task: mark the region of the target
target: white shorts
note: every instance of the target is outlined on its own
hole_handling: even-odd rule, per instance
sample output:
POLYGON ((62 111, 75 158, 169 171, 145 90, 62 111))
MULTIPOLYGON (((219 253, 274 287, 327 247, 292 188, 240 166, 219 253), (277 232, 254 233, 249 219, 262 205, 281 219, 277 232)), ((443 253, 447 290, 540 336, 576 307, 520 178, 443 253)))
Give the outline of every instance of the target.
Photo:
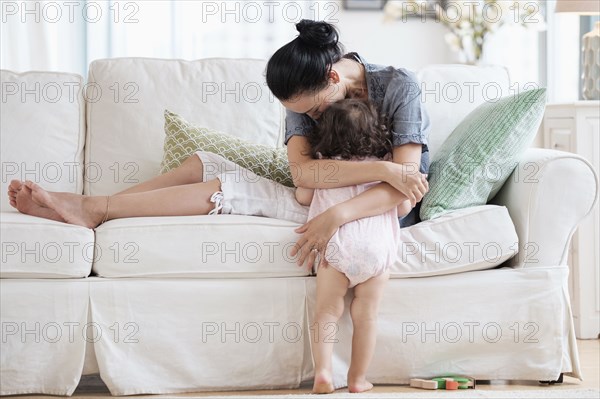
POLYGON ((254 216, 260 216, 285 220, 303 224, 307 221, 309 207, 300 205, 295 198, 295 188, 291 188, 259 176, 252 172, 218 155, 208 152, 199 151, 195 153, 203 163, 203 181, 219 179, 221 183, 221 190, 223 194, 222 208, 221 213, 254 216))

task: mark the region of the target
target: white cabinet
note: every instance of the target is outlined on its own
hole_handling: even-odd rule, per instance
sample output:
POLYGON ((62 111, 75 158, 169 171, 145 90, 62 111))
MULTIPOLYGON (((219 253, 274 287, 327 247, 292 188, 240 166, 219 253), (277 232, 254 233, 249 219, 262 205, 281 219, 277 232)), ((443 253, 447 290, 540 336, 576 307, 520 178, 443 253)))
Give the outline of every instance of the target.
MULTIPOLYGON (((569 259, 569 265, 571 269, 569 284, 576 334, 578 338, 587 339, 598 338, 600 333, 600 286, 599 245, 600 241, 599 222, 599 206, 597 201, 592 215, 584 220, 573 237, 569 259)), ((547 106, 543 124, 544 147, 554 149, 576 153, 587 159, 598 174, 600 162, 600 101, 580 101, 575 103, 557 104, 551 104, 547 106)))

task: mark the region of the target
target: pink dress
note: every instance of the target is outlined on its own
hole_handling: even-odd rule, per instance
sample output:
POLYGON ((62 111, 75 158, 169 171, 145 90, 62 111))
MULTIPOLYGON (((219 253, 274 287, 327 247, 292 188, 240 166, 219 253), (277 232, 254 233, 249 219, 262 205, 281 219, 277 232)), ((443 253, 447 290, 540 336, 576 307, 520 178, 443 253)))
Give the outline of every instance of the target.
MULTIPOLYGON (((396 207, 386 213, 353 221, 341 226, 331 239, 326 250, 326 260, 329 265, 345 275, 349 280, 349 288, 353 287, 383 273, 395 262, 398 251, 400 229, 396 207)), ((358 185, 329 189, 315 189, 308 216, 308 221, 334 205, 352 198, 367 190, 379 182, 374 182, 358 185)))

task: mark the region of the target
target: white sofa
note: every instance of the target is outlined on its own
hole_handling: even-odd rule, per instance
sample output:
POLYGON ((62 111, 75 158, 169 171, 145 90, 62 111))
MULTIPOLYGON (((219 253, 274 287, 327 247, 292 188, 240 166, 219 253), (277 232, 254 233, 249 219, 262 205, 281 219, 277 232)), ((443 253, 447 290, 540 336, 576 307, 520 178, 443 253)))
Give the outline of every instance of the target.
MULTIPOLYGON (((82 375, 99 373, 113 395, 269 388, 293 388, 312 379, 310 328, 315 296, 315 278, 296 266, 287 253, 297 237, 290 222, 249 216, 154 217, 113 220, 93 230, 22 215, 10 207, 4 194, 1 200, 1 395, 36 393, 72 395, 82 375)), ((490 204, 462 210, 403 229, 399 255, 381 305, 377 350, 368 375, 374 383, 406 384, 410 378, 462 373, 479 379, 555 380, 562 373, 581 379, 567 286, 567 252, 571 235, 596 201, 598 186, 596 173, 585 159, 570 153, 532 148, 526 152, 509 180, 490 204)), ((87 83, 79 75, 47 72, 1 73, 2 89, 1 147, 3 187, 13 178, 33 180, 52 190, 99 195, 114 193, 157 174, 162 156, 164 111, 165 107, 198 124, 218 129, 258 143, 282 146, 284 115, 281 105, 270 94, 264 82, 265 61, 221 59, 190 61, 124 58, 92 62, 87 83)), ((497 90, 509 95, 510 80, 504 68, 437 65, 419 71, 432 124, 429 147, 433 154, 463 117, 497 90)), ((338 326, 333 365, 336 387, 343 387, 350 357, 351 322, 346 311, 338 326)))

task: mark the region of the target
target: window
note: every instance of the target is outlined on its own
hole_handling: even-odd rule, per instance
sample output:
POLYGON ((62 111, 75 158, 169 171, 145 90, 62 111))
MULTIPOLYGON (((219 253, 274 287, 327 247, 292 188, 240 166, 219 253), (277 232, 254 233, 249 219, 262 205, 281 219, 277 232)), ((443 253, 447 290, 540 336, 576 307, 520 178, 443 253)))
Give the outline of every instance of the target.
POLYGON ((325 19, 329 15, 333 15, 331 7, 336 4, 329 2, 301 1, 195 1, 133 1, 95 0, 74 2, 36 1, 26 2, 2 2, 1 68, 19 71, 36 69, 75 72, 86 75, 87 67, 92 60, 102 58, 139 56, 144 57, 193 59, 213 57, 258 58, 266 59, 278 48, 297 35, 294 25, 301 19, 325 19))

